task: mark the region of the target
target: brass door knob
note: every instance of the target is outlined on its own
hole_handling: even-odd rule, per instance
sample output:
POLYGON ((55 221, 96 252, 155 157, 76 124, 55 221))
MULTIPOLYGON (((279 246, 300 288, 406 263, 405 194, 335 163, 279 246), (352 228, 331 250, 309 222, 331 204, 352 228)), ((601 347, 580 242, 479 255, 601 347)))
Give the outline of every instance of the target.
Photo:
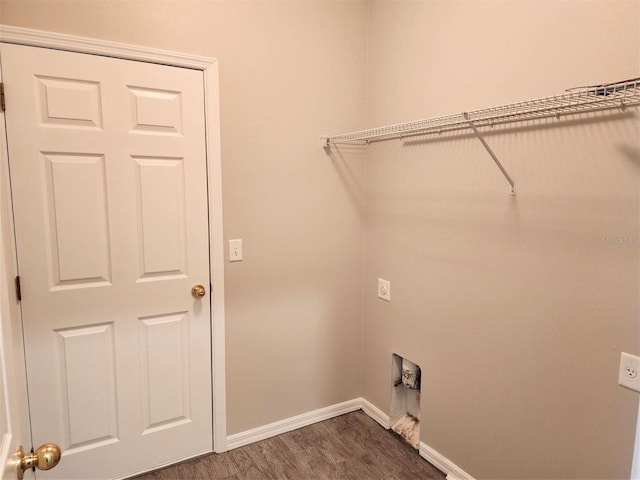
POLYGON ((191 290, 191 293, 194 298, 200 298, 205 296, 206 291, 204 286, 200 284, 193 286, 191 290))
POLYGON ((17 469, 17 476, 18 480, 22 480, 24 476, 24 471, 31 468, 35 471, 36 467, 40 470, 48 470, 55 467, 59 463, 61 456, 61 450, 56 444, 50 443, 42 445, 33 453, 29 453, 25 454, 22 446, 19 446, 16 454, 18 458, 17 469))

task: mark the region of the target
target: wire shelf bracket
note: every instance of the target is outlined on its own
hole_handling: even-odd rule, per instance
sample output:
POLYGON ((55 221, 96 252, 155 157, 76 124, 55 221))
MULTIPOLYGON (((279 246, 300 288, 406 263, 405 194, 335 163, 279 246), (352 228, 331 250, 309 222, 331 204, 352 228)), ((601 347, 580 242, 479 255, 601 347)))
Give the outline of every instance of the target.
POLYGON ((487 151, 511 186, 511 194, 515 195, 515 183, 486 141, 479 128, 510 123, 552 118, 559 119, 564 116, 584 114, 619 109, 623 111, 628 107, 640 105, 640 77, 611 83, 569 89, 563 94, 462 113, 369 129, 333 136, 321 137, 322 146, 328 151, 332 146, 344 143, 368 143, 400 138, 471 129, 487 151))
MULTIPOLYGON (((475 125, 473 121, 468 121, 469 126, 487 151, 498 167, 510 185, 510 191, 511 195, 515 195, 515 183, 484 138, 484 137, 475 125)), ((468 113, 464 112, 463 114, 465 118, 469 117, 468 113)))

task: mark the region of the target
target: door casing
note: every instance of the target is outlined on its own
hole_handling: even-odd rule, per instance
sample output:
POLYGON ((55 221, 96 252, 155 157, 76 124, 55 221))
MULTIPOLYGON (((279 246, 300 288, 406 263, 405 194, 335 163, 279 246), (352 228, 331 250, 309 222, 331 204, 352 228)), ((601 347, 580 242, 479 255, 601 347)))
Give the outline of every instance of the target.
MULTIPOLYGON (((224 255, 222 225, 222 196, 219 107, 218 66, 216 59, 123 44, 89 38, 10 26, 0 25, 0 43, 9 43, 106 56, 117 58, 193 69, 202 71, 204 76, 205 118, 206 125, 205 134, 207 162, 207 183, 209 195, 209 226, 211 289, 211 310, 213 410, 213 443, 215 452, 224 452, 227 448, 226 421, 225 362, 224 263, 224 255)), ((15 239, 5 237, 0 241, 9 243, 15 251, 15 239)), ((12 101, 7 97, 7 109, 12 101)), ((20 322, 20 318, 13 318, 12 322, 20 322)), ((5 191, 3 195, 9 196, 11 192, 5 191)))

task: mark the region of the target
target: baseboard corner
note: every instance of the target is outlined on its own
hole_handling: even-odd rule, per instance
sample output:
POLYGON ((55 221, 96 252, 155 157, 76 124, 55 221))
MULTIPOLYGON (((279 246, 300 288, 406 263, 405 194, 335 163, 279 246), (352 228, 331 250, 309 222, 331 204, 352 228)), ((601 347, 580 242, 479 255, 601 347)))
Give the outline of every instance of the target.
POLYGON ((446 457, 435 450, 423 442, 420 442, 419 453, 422 457, 446 474, 446 480, 475 480, 473 476, 469 474, 446 457))
POLYGON ((366 414, 378 423, 384 428, 388 430, 391 427, 390 422, 390 417, 377 407, 364 398, 359 399, 361 403, 361 407, 365 414, 366 414))

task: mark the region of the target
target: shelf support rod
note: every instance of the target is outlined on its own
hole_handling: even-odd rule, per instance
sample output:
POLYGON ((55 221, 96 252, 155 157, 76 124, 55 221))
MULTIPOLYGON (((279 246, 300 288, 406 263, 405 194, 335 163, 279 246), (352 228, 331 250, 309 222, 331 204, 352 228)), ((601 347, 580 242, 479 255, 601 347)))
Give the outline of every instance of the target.
POLYGON ((498 167, 510 185, 511 187, 511 195, 515 195, 515 184, 513 180, 509 174, 503 166, 493 151, 475 125, 469 118, 468 112, 464 112, 464 117, 467 121, 467 123, 487 151, 498 167))

